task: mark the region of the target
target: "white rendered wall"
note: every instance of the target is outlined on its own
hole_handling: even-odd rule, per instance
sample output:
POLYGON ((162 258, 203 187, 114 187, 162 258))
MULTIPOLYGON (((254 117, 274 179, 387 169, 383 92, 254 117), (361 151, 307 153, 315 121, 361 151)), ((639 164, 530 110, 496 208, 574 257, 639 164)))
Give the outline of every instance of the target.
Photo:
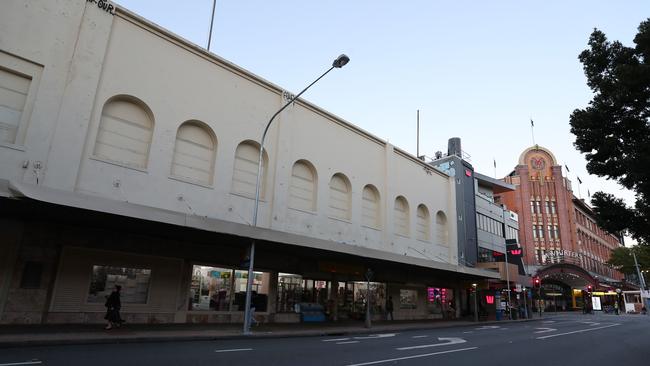
MULTIPOLYGON (((120 11, 112 15, 100 9, 93 3, 80 0, 3 1, 0 17, 0 50, 43 69, 33 96, 35 100, 24 143, 19 146, 0 146, 0 179, 32 183, 54 188, 235 222, 251 223, 254 199, 231 192, 235 149, 244 140, 258 141, 269 117, 285 103, 280 88, 136 17, 120 11), (109 99, 120 95, 132 96, 142 101, 151 110, 154 120, 153 134, 146 168, 136 169, 95 157, 93 153, 103 106, 109 99), (178 126, 188 120, 201 121, 212 130, 216 139, 216 154, 212 184, 198 184, 170 176, 178 126), (35 161, 41 162, 41 169, 33 169, 35 161)), ((453 180, 387 143, 309 104, 297 103, 278 116, 267 138, 265 147, 268 158, 265 198, 260 205, 259 226, 359 246, 383 250, 401 255, 457 264, 456 217, 453 180), (293 164, 302 159, 314 166, 317 192, 315 210, 296 210, 288 207, 289 187, 293 164), (338 172, 351 182, 350 220, 329 217, 329 181, 338 172), (361 225, 362 189, 367 184, 375 185, 380 195, 381 228, 372 228, 361 225), (393 234, 393 205, 397 196, 406 197, 409 209, 409 234, 404 236, 393 234), (417 207, 422 203, 428 208, 430 226, 430 240, 418 240, 416 230, 417 207), (449 246, 437 244, 435 219, 438 210, 446 214, 449 246)))

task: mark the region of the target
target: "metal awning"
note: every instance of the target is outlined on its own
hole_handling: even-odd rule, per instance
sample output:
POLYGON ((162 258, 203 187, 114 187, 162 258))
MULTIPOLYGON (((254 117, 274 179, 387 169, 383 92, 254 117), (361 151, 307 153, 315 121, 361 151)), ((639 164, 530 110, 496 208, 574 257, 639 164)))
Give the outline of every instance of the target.
POLYGON ((110 199, 36 185, 9 181, 5 181, 0 187, 6 189, 0 196, 15 198, 25 198, 57 205, 89 210, 133 218, 212 232, 251 238, 261 241, 281 243, 299 247, 330 251, 377 260, 381 260, 410 265, 431 269, 452 272, 480 278, 499 278, 498 274, 490 271, 420 258, 405 256, 370 248, 316 238, 265 228, 258 227, 212 218, 187 214, 138 204, 110 199))

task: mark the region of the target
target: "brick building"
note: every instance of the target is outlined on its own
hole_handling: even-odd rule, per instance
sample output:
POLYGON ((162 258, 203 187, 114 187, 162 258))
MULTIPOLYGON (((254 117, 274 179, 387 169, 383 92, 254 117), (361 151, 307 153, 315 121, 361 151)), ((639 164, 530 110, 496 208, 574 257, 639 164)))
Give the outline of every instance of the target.
POLYGON ((623 245, 622 238, 608 233, 596 225, 593 211, 586 202, 574 196, 570 180, 562 174, 562 166, 558 164, 552 152, 536 144, 521 153, 517 166, 503 181, 515 186, 516 190, 497 194, 497 200, 519 215, 519 240, 524 250, 524 262, 528 268, 528 273, 537 274, 556 296, 552 303, 566 307, 579 307, 578 295, 588 284, 603 291, 604 296, 620 286, 624 275, 605 265, 612 250, 623 245))

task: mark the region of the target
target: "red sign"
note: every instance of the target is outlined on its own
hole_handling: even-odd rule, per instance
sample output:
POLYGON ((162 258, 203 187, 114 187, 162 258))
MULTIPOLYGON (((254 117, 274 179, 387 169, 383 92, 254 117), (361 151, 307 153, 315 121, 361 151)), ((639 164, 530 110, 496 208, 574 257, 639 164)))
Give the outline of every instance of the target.
POLYGON ((486 303, 489 304, 494 304, 495 297, 490 295, 486 295, 486 303))
POLYGON ((515 249, 510 251, 510 253, 513 255, 520 255, 522 254, 522 250, 520 249, 515 249))

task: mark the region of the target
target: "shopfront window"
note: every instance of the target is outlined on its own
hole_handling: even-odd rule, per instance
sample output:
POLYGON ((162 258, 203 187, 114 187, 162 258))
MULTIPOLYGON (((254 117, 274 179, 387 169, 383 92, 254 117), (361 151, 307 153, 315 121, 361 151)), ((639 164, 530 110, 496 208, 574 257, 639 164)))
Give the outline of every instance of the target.
POLYGON ((400 289, 400 309, 415 309, 417 306, 417 292, 416 290, 406 289, 400 289))
POLYGON ((453 317, 454 308, 453 303, 453 289, 430 287, 427 290, 427 302, 429 311, 434 314, 444 314, 453 317))
MULTIPOLYGON (((190 310, 236 311, 243 311, 245 304, 245 298, 248 272, 243 270, 236 270, 229 268, 193 265, 192 279, 190 289, 190 310)), ((266 311, 268 300, 268 294, 269 274, 265 272, 254 272, 251 304, 260 312, 266 311)))
POLYGON ((365 311, 368 297, 370 295, 371 312, 377 314, 381 314, 385 307, 387 299, 386 296, 385 285, 381 283, 370 282, 370 293, 368 294, 368 282, 354 282, 354 310, 361 313, 365 311))
POLYGON ((116 285, 121 286, 121 302, 132 304, 147 304, 151 273, 151 269, 95 265, 92 268, 92 275, 87 302, 90 303, 104 303, 116 285))
POLYGON ((283 273, 279 273, 278 278, 278 289, 277 312, 295 312, 295 305, 301 302, 303 289, 303 280, 302 276, 293 274, 283 273))

